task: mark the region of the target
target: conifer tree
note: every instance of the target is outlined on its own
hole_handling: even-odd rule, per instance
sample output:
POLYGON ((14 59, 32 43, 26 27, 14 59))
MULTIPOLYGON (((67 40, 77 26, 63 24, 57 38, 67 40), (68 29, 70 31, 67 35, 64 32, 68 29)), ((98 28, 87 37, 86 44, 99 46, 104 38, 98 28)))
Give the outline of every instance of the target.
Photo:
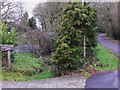
POLYGON ((86 52, 91 54, 87 54, 87 58, 92 57, 93 57, 94 53, 95 46, 97 45, 95 37, 96 36, 96 32, 97 28, 96 29, 97 23, 97 16, 96 11, 94 7, 90 6, 89 5, 88 3, 84 3, 84 7, 81 3, 76 2, 78 3, 68 3, 68 4, 65 8, 63 12, 64 13, 62 18, 61 27, 59 38, 57 42, 57 46, 56 50, 52 55, 52 62, 54 63, 55 67, 55 69, 54 70, 57 75, 65 74, 74 70, 77 70, 78 66, 80 68, 82 68, 85 63, 85 58, 83 58, 83 44, 84 40, 83 36, 86 35, 86 42, 88 47, 86 52))

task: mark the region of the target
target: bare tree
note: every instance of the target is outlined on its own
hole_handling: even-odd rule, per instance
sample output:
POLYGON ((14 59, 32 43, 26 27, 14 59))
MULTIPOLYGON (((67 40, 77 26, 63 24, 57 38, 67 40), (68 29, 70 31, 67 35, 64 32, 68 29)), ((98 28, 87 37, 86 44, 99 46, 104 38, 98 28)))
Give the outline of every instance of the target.
POLYGON ((22 17, 21 15, 19 26, 24 27, 28 27, 27 22, 28 24, 28 13, 26 12, 24 13, 23 13, 22 17))
POLYGON ((9 23, 9 22, 12 23, 19 23, 20 20, 23 15, 24 11, 23 3, 21 2, 14 2, 7 0, 3 0, 1 3, 1 18, 5 20, 9 23))
POLYGON ((105 32, 106 32, 107 36, 113 36, 113 33, 119 30, 116 29, 118 29, 117 25, 118 27, 118 3, 116 2, 102 2, 100 3, 96 3, 95 6, 97 8, 98 14, 98 24, 100 28, 100 31, 105 32))
POLYGON ((42 3, 39 3, 34 10, 34 14, 41 24, 42 28, 42 31, 55 31, 59 30, 60 21, 61 19, 62 11, 66 3, 62 2, 46 2, 42 3))

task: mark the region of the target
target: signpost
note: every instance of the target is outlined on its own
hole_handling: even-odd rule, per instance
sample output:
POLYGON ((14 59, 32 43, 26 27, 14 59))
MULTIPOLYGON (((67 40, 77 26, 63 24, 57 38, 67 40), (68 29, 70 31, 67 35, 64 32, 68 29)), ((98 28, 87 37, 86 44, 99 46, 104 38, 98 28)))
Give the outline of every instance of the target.
POLYGON ((7 52, 7 56, 8 58, 7 57, 8 61, 8 65, 12 64, 11 63, 11 52, 14 48, 14 46, 12 45, 2 45, 0 46, 1 48, 2 53, 3 52, 7 52))

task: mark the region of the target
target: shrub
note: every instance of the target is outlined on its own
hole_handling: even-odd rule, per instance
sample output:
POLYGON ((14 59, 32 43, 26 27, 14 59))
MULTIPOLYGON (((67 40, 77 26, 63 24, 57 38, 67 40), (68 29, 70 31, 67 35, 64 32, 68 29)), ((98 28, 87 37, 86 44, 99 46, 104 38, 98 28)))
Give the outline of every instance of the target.
POLYGON ((21 44, 28 44, 29 46, 29 48, 28 48, 31 52, 32 53, 39 57, 39 56, 49 54, 55 49, 54 47, 53 38, 55 38, 56 34, 55 32, 43 32, 36 29, 37 30, 27 29, 26 32, 20 32, 22 33, 17 36, 19 37, 18 40, 20 43, 21 44))
POLYGON ((2 37, 2 44, 13 44, 13 45, 17 44, 17 37, 16 39, 17 34, 16 29, 14 27, 10 30, 8 30, 7 25, 7 24, 3 22, 1 26, 1 27, 0 31, 1 29, 0 33, 0 37, 2 37))
MULTIPOLYGON (((81 68, 84 66, 85 62, 85 58, 83 58, 83 46, 84 38, 83 40, 84 35, 86 35, 87 53, 87 58, 93 57, 95 54, 95 46, 97 45, 96 36, 96 32, 97 28, 96 27, 97 18, 96 10, 92 7, 88 5, 90 4, 84 3, 84 7, 81 3, 76 2, 78 3, 68 3, 68 4, 65 8, 63 12, 64 12, 62 19, 61 26, 61 28, 59 38, 57 42, 57 46, 56 50, 52 55, 52 61, 55 66, 53 71, 54 71, 56 75, 60 75, 65 74, 74 70, 78 70, 76 69, 81 68)), ((90 62, 89 59, 86 62, 88 63, 90 62)))

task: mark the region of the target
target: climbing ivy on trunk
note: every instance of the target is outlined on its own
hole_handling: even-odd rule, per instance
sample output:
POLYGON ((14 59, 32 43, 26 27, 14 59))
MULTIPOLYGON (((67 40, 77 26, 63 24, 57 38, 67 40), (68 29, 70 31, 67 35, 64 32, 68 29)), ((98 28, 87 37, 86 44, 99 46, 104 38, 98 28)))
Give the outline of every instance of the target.
POLYGON ((52 54, 52 58, 51 59, 53 63, 55 66, 54 70, 55 74, 59 75, 66 74, 69 72, 74 71, 72 70, 77 70, 78 68, 82 68, 85 63, 87 63, 85 59, 90 57, 93 57, 94 53, 95 47, 97 44, 96 37, 95 39, 97 28, 96 29, 97 23, 97 13, 94 7, 90 6, 89 3, 84 3, 84 5, 81 3, 76 2, 78 3, 73 2, 75 3, 68 3, 68 4, 64 9, 63 14, 64 12, 61 22, 61 26, 60 33, 59 37, 57 41, 57 46, 56 51, 52 54), (83 56, 83 44, 84 40, 83 36, 86 35, 86 42, 87 48, 86 46, 87 53, 87 57, 85 58, 83 56))

